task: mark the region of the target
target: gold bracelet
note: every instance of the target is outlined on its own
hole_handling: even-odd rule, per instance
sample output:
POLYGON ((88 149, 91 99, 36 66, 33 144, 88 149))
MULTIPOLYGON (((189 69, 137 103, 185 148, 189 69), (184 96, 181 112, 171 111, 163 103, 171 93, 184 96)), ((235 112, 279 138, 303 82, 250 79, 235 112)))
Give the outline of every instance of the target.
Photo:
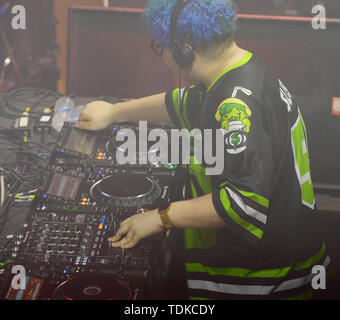
POLYGON ((168 214, 172 205, 172 203, 170 203, 169 207, 166 209, 161 211, 160 209, 158 212, 159 213, 163 226, 167 229, 169 229, 175 226, 172 223, 168 214))

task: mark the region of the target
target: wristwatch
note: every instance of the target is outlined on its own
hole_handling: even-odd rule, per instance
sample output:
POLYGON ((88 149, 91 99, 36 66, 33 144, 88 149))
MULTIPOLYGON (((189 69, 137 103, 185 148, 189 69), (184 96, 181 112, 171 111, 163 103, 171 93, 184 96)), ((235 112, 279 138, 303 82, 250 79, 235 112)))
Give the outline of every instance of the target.
POLYGON ((173 227, 173 225, 168 214, 169 211, 172 205, 170 202, 162 198, 159 204, 158 212, 160 216, 163 226, 167 229, 169 229, 173 227))

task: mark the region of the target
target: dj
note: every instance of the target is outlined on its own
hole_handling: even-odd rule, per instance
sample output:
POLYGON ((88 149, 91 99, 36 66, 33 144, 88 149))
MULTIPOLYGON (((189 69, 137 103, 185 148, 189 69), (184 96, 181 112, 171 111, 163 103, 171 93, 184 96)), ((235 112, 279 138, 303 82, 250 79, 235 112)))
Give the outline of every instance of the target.
POLYGON ((170 68, 187 80, 196 84, 186 88, 114 105, 103 102, 95 102, 88 104, 80 118, 78 125, 81 129, 98 130, 105 128, 113 122, 146 120, 152 122, 172 122, 180 128, 221 129, 225 135, 225 168, 223 174, 216 176, 206 176, 203 165, 191 164, 190 169, 191 200, 180 201, 159 209, 131 217, 122 223, 116 235, 109 239, 114 247, 131 248, 142 239, 172 227, 185 229, 185 263, 188 291, 191 299, 255 299, 310 298, 313 293, 311 269, 316 265, 328 266, 330 262, 324 243, 317 238, 313 220, 315 215, 315 201, 310 171, 308 149, 304 123, 296 103, 283 83, 272 74, 263 63, 250 52, 240 48, 234 41, 237 20, 234 6, 231 0, 149 0, 146 15, 155 39, 152 46, 156 54, 163 55, 170 68))

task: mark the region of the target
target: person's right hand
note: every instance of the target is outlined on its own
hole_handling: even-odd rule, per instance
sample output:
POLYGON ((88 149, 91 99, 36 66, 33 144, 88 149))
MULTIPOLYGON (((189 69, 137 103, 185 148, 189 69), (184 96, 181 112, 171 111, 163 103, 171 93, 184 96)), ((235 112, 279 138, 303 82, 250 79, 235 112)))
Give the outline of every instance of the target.
POLYGON ((91 103, 87 104, 79 118, 79 120, 76 126, 81 129, 95 131, 106 129, 110 125, 114 122, 119 120, 118 115, 118 109, 115 105, 102 101, 96 101, 91 103))

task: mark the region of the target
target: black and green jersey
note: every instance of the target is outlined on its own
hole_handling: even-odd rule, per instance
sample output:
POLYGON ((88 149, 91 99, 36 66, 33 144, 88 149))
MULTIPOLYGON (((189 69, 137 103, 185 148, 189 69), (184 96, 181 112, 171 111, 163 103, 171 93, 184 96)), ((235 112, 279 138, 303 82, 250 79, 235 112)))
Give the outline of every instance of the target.
POLYGON ((263 63, 249 52, 240 62, 224 71, 208 88, 201 84, 168 92, 166 96, 166 106, 173 121, 179 128, 200 129, 204 136, 204 129, 222 130, 225 150, 223 173, 217 176, 206 176, 205 165, 191 163, 189 171, 190 175, 191 199, 211 192, 216 210, 226 224, 226 228, 217 230, 193 229, 185 229, 185 263, 190 299, 277 299, 293 297, 306 298, 312 294, 312 268, 316 265, 328 266, 330 261, 325 244, 316 237, 314 226, 315 208, 315 201, 310 171, 306 130, 300 111, 290 92, 280 80, 275 77, 263 63))

